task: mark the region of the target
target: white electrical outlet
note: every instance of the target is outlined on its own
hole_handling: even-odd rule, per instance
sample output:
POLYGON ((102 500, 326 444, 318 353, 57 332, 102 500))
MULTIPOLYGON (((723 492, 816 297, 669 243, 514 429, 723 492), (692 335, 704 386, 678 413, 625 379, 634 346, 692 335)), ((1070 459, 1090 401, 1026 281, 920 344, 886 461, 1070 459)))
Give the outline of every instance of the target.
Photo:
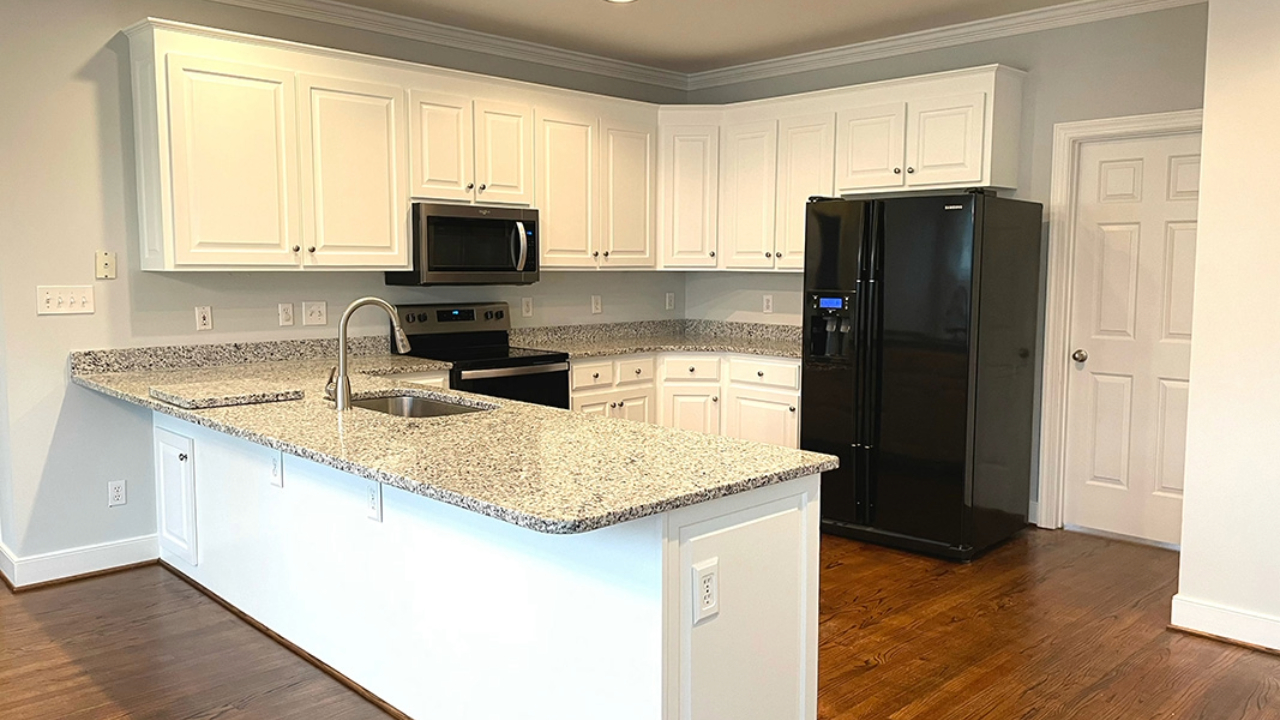
POLYGON ((763 296, 763 313, 768 314, 773 313, 773 296, 768 294, 763 296))
POLYGON ((117 257, 116 253, 108 251, 97 251, 95 254, 95 278, 107 280, 116 279, 117 275, 117 257))
POLYGON ((523 297, 521 300, 521 307, 522 317, 528 318, 533 316, 534 311, 533 302, 533 298, 529 297, 523 297))
POLYGON ((271 467, 270 484, 277 487, 283 487, 283 454, 281 453, 271 459, 271 467))
POLYGON ((367 516, 371 519, 378 522, 382 522, 383 517, 382 506, 382 484, 376 481, 368 480, 366 487, 366 496, 367 516))
POLYGON ((694 611, 693 620, 694 624, 715 616, 719 611, 718 557, 714 557, 692 565, 693 584, 693 605, 694 611))
POLYGON ((278 320, 280 326, 292 326, 295 324, 294 315, 294 305, 291 303, 280 303, 278 306, 278 320))
POLYGON ((113 507, 123 505, 127 503, 126 486, 125 481, 120 480, 108 482, 108 489, 109 493, 108 502, 108 507, 113 507))
POLYGON ((197 331, 209 331, 213 329, 212 311, 210 306, 195 306, 196 328, 197 331))
POLYGON ((591 295, 591 314, 602 314, 602 303, 601 296, 597 295, 591 295))
POLYGON ((93 314, 95 309, 94 296, 94 290, 92 286, 37 286, 37 315, 66 314, 93 314))
POLYGON ((303 321, 303 325, 327 325, 327 310, 325 302, 302 302, 303 321))
POLYGON ((675 293, 667 292, 665 295, 665 310, 674 310, 675 306, 675 293))

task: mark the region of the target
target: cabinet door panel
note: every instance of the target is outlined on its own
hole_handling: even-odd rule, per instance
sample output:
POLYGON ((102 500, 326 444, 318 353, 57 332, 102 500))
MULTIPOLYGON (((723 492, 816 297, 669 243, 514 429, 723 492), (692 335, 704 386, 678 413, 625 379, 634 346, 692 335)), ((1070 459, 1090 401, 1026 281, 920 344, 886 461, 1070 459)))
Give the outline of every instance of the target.
POLYGON ((773 266, 776 195, 777 149, 777 121, 728 126, 725 132, 724 154, 721 159, 720 249, 723 268, 765 268, 773 266))
POLYGON ((300 258, 292 249, 300 242, 299 186, 295 126, 295 80, 292 72, 172 54, 167 57, 167 69, 173 200, 174 262, 180 266, 218 265, 297 266, 300 258))
POLYGON ((814 116, 784 119, 779 124, 775 252, 776 268, 804 268, 804 260, 806 204, 811 196, 830 197, 834 190, 834 140, 835 118, 831 113, 814 116))
POLYGON ((541 259, 543 268, 596 266, 598 224, 596 219, 597 123, 596 118, 539 109, 536 118, 536 192, 540 226, 541 259))
POLYGON ((613 416, 634 421, 652 423, 656 422, 655 400, 655 388, 651 387, 630 389, 617 393, 618 404, 613 416))
POLYGON ((415 197, 459 201, 471 201, 474 197, 474 153, 472 101, 464 97, 413 90, 410 94, 410 142, 411 194, 415 197))
POLYGON ((572 411, 585 413, 589 415, 610 416, 610 402, 616 405, 617 393, 595 393, 587 395, 576 395, 571 398, 571 407, 572 411))
POLYGON ((663 424, 668 427, 712 434, 720 434, 721 425, 720 402, 720 385, 672 385, 663 388, 663 424))
POLYGON ((835 184, 838 192, 849 192, 867 189, 901 187, 904 183, 905 132, 907 108, 906 103, 893 103, 885 105, 851 109, 840 111, 837 117, 835 184))
POLYGON ((159 498, 159 542, 163 548, 177 555, 191 565, 197 565, 198 561, 196 524, 195 461, 193 440, 169 431, 157 428, 154 432, 155 465, 159 498))
POLYGON ((907 143, 908 185, 916 186, 973 182, 981 182, 983 174, 986 93, 974 93, 951 97, 917 101, 910 104, 907 143))
POLYGON ((308 265, 334 267, 404 268, 408 265, 407 241, 408 207, 404 91, 399 87, 304 75, 299 77, 300 133, 303 199, 306 205, 303 220, 304 253, 308 265))
POLYGON ((726 436, 795 448, 798 447, 798 397, 793 394, 732 388, 727 392, 726 436))
POLYGON ((474 106, 475 118, 476 198, 478 202, 528 205, 534 201, 534 172, 533 168, 534 152, 533 110, 528 106, 488 101, 475 101, 474 106))
POLYGON ((603 244, 601 258, 601 267, 651 267, 655 264, 654 241, 654 213, 656 142, 656 127, 621 123, 606 120, 601 123, 601 157, 602 165, 600 194, 603 244))
POLYGON ((712 267, 716 266, 719 153, 719 126, 676 126, 663 129, 661 173, 663 178, 662 217, 661 231, 664 250, 664 265, 670 267, 712 267))

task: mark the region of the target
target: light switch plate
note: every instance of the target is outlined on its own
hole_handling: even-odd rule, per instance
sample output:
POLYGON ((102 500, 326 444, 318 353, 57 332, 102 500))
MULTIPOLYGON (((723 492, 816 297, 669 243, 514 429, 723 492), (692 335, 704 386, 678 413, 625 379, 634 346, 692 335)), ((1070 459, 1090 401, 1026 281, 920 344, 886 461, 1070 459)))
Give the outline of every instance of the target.
POLYGON ((318 325, 327 325, 327 312, 326 303, 322 301, 316 302, 302 302, 303 320, 303 326, 318 325))
POLYGON ((591 314, 602 314, 602 300, 600 295, 591 295, 591 314))
POLYGON ((283 453, 279 453, 271 459, 271 471, 270 484, 277 487, 283 487, 284 482, 283 457, 283 453))
POLYGON ((93 314, 95 310, 95 303, 94 290, 92 286, 37 286, 37 315, 72 314, 93 314))
POLYGON ((667 292, 665 295, 665 310, 674 310, 675 306, 675 293, 667 292))
POLYGON ((208 331, 213 330, 212 311, 210 306, 195 306, 196 331, 208 331))
POLYGON ((113 280, 117 278, 117 257, 116 253, 108 251, 97 251, 95 254, 95 279, 113 280))
POLYGON ((533 298, 529 297, 523 297, 521 300, 521 305, 522 317, 528 318, 533 316, 534 311, 533 302, 533 298))

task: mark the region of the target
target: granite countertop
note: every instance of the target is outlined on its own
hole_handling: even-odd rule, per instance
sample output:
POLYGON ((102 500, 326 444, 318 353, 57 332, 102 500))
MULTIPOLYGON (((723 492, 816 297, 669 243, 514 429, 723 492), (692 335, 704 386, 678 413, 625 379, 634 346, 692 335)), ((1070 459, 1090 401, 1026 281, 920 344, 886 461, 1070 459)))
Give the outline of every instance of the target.
POLYGON ((654 321, 517 329, 512 331, 511 344, 567 352, 571 358, 586 358, 657 352, 721 352, 792 358, 800 358, 802 353, 801 331, 799 327, 728 322, 683 320, 679 321, 654 321))
MULTIPOLYGON (((470 394, 400 385, 383 375, 446 369, 445 363, 398 356, 372 354, 352 357, 354 397, 407 394, 462 403, 490 411, 434 418, 408 419, 357 408, 339 415, 324 397, 323 387, 333 360, 319 357, 267 362, 247 361, 238 345, 235 353, 205 353, 229 362, 215 366, 160 367, 163 353, 135 351, 129 362, 116 362, 104 351, 92 357, 80 352, 72 356, 72 382, 120 399, 351 473, 540 532, 558 534, 579 533, 836 468, 836 458, 825 455, 470 394), (264 389, 302 389, 302 399, 201 409, 186 409, 152 398, 151 388, 181 388, 185 394, 216 398, 221 390, 236 395, 259 382, 264 389)), ((627 351, 620 347, 599 348, 614 353, 627 351)))

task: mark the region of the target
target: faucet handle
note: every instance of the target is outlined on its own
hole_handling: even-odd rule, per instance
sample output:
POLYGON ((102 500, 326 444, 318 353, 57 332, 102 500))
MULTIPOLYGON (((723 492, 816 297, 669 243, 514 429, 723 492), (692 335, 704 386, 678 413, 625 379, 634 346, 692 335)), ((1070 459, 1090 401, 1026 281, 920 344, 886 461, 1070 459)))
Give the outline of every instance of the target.
POLYGON ((329 376, 324 389, 326 398, 336 402, 337 390, 337 383, 336 379, 338 368, 335 366, 331 368, 329 376))

